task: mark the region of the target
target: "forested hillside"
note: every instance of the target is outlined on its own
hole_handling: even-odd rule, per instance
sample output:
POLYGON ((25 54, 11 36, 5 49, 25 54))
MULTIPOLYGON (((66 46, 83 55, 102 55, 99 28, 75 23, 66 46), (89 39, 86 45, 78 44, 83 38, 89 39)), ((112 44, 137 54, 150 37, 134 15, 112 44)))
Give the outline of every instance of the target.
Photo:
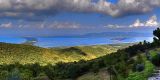
POLYGON ((11 64, 16 63, 25 64, 29 64, 38 63, 42 65, 50 64, 54 64, 60 62, 71 62, 78 61, 83 59, 84 60, 89 60, 112 53, 113 52, 117 51, 117 49, 118 48, 107 45, 95 46, 85 46, 77 47, 59 48, 44 48, 28 45, 18 44, 14 44, 0 43, 0 64, 11 64))
POLYGON ((12 79, 17 80, 68 80, 95 80, 93 79, 100 80, 106 79, 109 80, 147 80, 147 79, 152 73, 155 67, 158 67, 160 64, 159 45, 160 47, 160 30, 159 28, 153 32, 154 36, 153 41, 152 43, 145 41, 141 42, 138 44, 133 45, 123 49, 119 49, 119 50, 115 52, 112 49, 113 53, 111 54, 107 53, 108 49, 111 50, 108 46, 103 46, 103 48, 95 46, 89 47, 72 47, 66 48, 46 49, 27 45, 21 45, 9 44, 1 43, 1 58, 0 75, 0 79, 4 80, 8 80, 12 79), (60 57, 53 59, 53 56, 55 56, 55 54, 60 57), (55 60, 59 60, 61 62, 56 63, 55 60), (43 58, 44 53, 48 55, 43 58), (57 64, 55 65, 52 64, 52 61, 57 64), (101 57, 95 58, 94 56, 99 56, 101 57), (25 59, 26 63, 22 61, 25 59), (109 76, 107 78, 103 77, 105 76, 109 76), (18 57, 18 56, 24 56, 19 58, 18 57), (11 59, 8 62, 7 59, 11 59), (100 56, 100 54, 103 55, 105 56, 100 56), (70 61, 75 61, 73 62, 68 62, 70 61), (45 65, 40 65, 42 64, 47 64, 45 65), (32 55, 35 54, 37 55, 32 55), (80 60, 83 59, 85 60, 80 60), (92 60, 87 60, 90 59, 92 60), (1 63, 3 62, 4 64, 1 63))

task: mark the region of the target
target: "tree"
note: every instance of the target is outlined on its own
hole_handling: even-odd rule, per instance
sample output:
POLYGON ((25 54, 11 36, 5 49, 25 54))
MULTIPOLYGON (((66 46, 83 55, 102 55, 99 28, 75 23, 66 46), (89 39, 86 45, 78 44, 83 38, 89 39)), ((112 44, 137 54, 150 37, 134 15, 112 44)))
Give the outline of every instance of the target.
POLYGON ((94 62, 92 65, 92 67, 91 71, 95 72, 94 73, 98 72, 100 67, 98 62, 94 62))
POLYGON ((160 54, 155 55, 152 59, 152 63, 157 66, 160 66, 160 54))
POLYGON ((20 73, 18 69, 16 68, 12 70, 9 76, 9 79, 7 80, 21 80, 20 75, 20 73))
POLYGON ((0 79, 3 80, 8 80, 9 72, 7 71, 0 71, 0 79))
POLYGON ((160 45, 160 28, 157 28, 157 29, 153 31, 153 35, 155 36, 153 39, 153 41, 152 46, 155 47, 160 45))
POLYGON ((157 29, 153 31, 153 35, 156 36, 160 41, 160 28, 157 28, 157 29))

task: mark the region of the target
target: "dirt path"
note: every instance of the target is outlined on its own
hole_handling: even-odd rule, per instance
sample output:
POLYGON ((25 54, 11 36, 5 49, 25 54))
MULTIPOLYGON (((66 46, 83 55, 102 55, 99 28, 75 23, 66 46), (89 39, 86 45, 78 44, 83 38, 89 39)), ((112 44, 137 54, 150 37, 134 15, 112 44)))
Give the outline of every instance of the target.
POLYGON ((148 78, 148 80, 160 80, 160 68, 156 68, 153 73, 151 77, 148 78))

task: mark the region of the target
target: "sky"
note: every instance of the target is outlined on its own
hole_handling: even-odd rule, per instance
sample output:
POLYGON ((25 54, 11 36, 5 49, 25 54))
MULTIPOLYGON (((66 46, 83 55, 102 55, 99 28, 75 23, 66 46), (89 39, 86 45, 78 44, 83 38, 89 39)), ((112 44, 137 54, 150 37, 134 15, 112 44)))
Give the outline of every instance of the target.
MULTIPOLYGON (((156 25, 150 27, 156 27, 159 25, 160 19, 159 21, 160 15, 160 0, 0 0, 0 36, 35 36, 33 35, 42 36, 51 36, 62 35, 77 34, 88 33, 103 32, 111 30, 108 28, 114 28, 112 31, 116 28, 130 28, 129 26, 133 24, 139 18, 142 22, 146 22, 149 18, 153 16, 153 15, 157 17, 157 21, 156 25)), ((149 26, 145 27, 146 28, 149 26)))

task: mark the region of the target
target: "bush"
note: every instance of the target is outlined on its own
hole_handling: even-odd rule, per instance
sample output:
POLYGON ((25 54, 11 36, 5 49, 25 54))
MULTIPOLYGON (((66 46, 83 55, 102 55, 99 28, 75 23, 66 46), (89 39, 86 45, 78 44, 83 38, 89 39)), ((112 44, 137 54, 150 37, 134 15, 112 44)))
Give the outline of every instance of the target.
POLYGON ((160 54, 155 55, 152 59, 152 63, 157 66, 160 66, 160 54))
POLYGON ((140 72, 144 70, 145 67, 144 64, 137 64, 136 67, 136 71, 140 72))

